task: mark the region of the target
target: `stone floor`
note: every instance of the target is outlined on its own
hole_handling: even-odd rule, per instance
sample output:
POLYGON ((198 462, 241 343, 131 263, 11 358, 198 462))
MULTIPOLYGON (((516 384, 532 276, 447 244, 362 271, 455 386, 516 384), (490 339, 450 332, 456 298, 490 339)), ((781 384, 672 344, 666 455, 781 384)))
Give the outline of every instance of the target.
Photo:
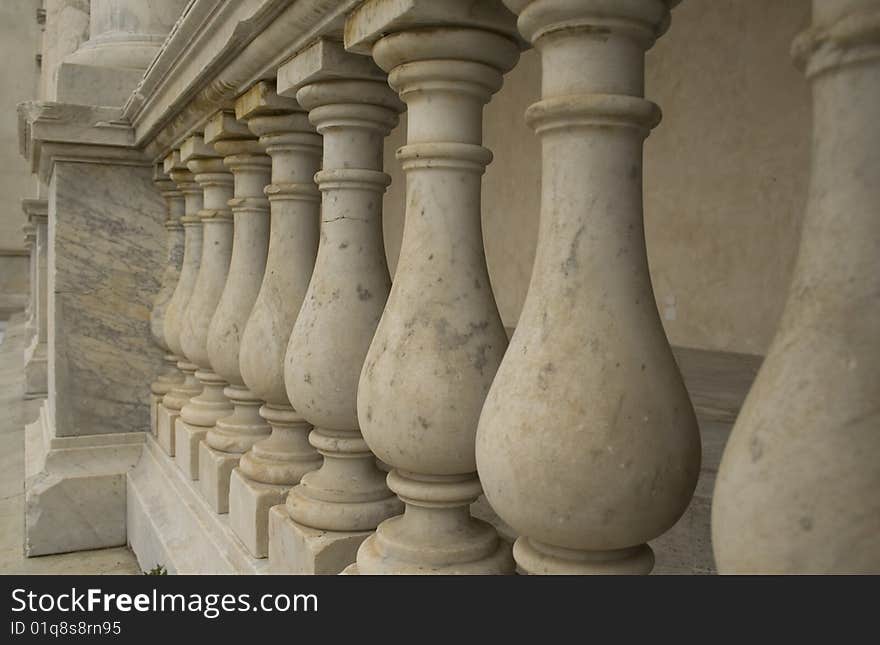
POLYGON ((656 558, 654 574, 709 574, 716 573, 710 538, 711 501, 718 469, 731 428, 761 364, 762 357, 675 347, 674 352, 695 409, 701 430, 702 450, 702 467, 695 494, 685 514, 673 528, 658 539, 651 542, 656 558))
MULTIPOLYGON (((760 365, 760 357, 676 348, 675 353, 699 418, 703 443, 703 462, 700 479, 691 505, 675 527, 652 544, 656 555, 655 573, 668 574, 715 573, 711 552, 709 524, 711 496, 722 452, 735 417, 760 365)), ((21 315, 11 319, 5 329, 5 337, 0 344, 0 574, 73 574, 80 573, 103 574, 138 574, 140 570, 133 554, 126 547, 31 558, 25 558, 22 552, 23 532, 24 425, 37 417, 40 400, 23 400, 24 386, 22 364, 24 331, 21 315)), ((480 516, 494 515, 489 507, 473 510, 480 516)))
POLYGON ((22 363, 24 343, 24 332, 21 315, 15 315, 5 328, 5 336, 0 343, 0 574, 139 574, 140 570, 132 553, 125 547, 30 558, 25 558, 22 551, 23 535, 24 426, 36 418, 41 400, 23 400, 24 386, 22 363))

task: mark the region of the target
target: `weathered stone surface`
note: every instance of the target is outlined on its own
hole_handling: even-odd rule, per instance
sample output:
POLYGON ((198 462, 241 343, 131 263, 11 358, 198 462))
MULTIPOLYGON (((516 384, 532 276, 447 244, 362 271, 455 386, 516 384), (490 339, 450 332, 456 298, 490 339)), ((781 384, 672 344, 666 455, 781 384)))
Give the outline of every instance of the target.
POLYGON ((498 1, 469 3, 469 11, 450 26, 446 12, 433 2, 407 8, 406 3, 365 2, 346 24, 346 45, 366 52, 369 43, 375 62, 389 74, 389 83, 408 105, 407 144, 396 152, 406 174, 407 195, 406 226, 399 262, 388 300, 365 360, 358 385, 356 409, 365 440, 378 457, 392 467, 387 484, 406 504, 405 514, 384 521, 359 549, 357 562, 360 573, 511 573, 514 569, 508 545, 499 539, 493 526, 473 518, 468 509, 481 493, 473 449, 479 412, 508 341, 491 291, 481 234, 481 177, 493 154, 482 146, 482 110, 520 56, 517 40, 499 34, 513 27, 513 17, 498 1))
POLYGON ((49 202, 51 245, 49 252, 49 328, 50 402, 59 437, 79 435, 144 431, 149 429, 149 383, 161 365, 162 353, 150 339, 149 318, 151 299, 159 287, 155 267, 162 265, 164 206, 152 183, 152 173, 149 167, 62 162, 55 163, 49 202))
POLYGON ((118 546, 126 543, 126 504, 125 475, 137 462, 141 452, 144 434, 140 433, 111 434, 58 438, 51 437, 53 424, 48 407, 44 405, 39 419, 26 428, 25 533, 25 553, 30 556, 118 546))
POLYGON ((290 487, 267 484, 255 481, 242 474, 240 466, 232 470, 229 488, 229 523, 232 530, 242 542, 252 556, 259 558, 266 558, 269 552, 268 533, 269 509, 284 502, 290 487))
POLYGON ((720 573, 880 573, 880 334, 880 217, 880 129, 877 125, 876 107, 880 102, 880 3, 875 0, 842 0, 833 3, 813 1, 813 25, 794 42, 793 50, 813 86, 813 136, 811 184, 796 268, 779 329, 734 427, 719 470, 712 515, 713 546, 720 573))
POLYGON ((268 561, 253 558, 232 531, 225 515, 218 515, 203 498, 198 486, 187 477, 158 445, 152 436, 147 436, 141 458, 136 467, 128 472, 126 482, 128 539, 143 569, 149 569, 159 564, 165 566, 170 573, 187 574, 257 574, 266 572, 268 561))
POLYGON ((312 426, 309 442, 324 458, 320 468, 304 475, 285 502, 292 522, 279 527, 293 529, 291 554, 296 556, 296 570, 325 569, 335 562, 341 571, 345 554, 353 558, 351 532, 371 531, 383 520, 400 513, 403 506, 387 487, 384 477, 360 432, 356 406, 358 377, 388 294, 390 279, 382 247, 381 198, 390 178, 382 170, 382 144, 403 106, 383 79, 383 72, 368 59, 346 53, 340 44, 321 39, 286 65, 280 91, 294 94, 324 139, 322 170, 314 176, 322 195, 320 238, 314 272, 287 346, 284 380, 289 400, 312 426), (302 536, 321 534, 319 544, 302 536))
POLYGON ((291 519, 285 505, 271 507, 269 514, 269 572, 273 574, 294 575, 337 575, 355 560, 359 546, 373 531, 348 532, 313 529, 295 522, 291 519))
POLYGON ((665 533, 682 516, 692 496, 700 471, 700 437, 695 415, 658 316, 648 268, 643 229, 642 193, 642 143, 661 116, 658 107, 644 98, 643 54, 668 26, 669 8, 654 0, 637 1, 615 9, 597 2, 549 4, 509 0, 506 4, 519 13, 518 29, 541 51, 543 69, 542 99, 527 110, 526 118, 541 138, 543 155, 541 219, 537 255, 523 312, 482 410, 476 441, 477 465, 487 498, 494 510, 520 534, 512 550, 520 572, 539 574, 649 573, 655 560, 647 542, 665 533), (596 31, 612 35, 596 39, 596 31))
POLYGON ((211 508, 218 514, 229 513, 229 504, 230 478, 233 470, 238 466, 241 454, 237 453, 230 453, 217 450, 208 445, 205 439, 201 439, 198 448, 199 471, 198 471, 199 487, 205 499, 211 508))

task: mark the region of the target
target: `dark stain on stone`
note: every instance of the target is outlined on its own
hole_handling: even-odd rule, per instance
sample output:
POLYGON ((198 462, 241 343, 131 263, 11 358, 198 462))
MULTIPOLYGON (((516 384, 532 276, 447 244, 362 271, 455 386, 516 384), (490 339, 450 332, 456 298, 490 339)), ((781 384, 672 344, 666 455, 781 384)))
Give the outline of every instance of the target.
POLYGON ((491 345, 485 344, 481 344, 477 349, 476 354, 476 358, 474 362, 474 366, 482 375, 484 367, 488 364, 488 360, 487 353, 490 348, 491 350, 491 345))
POLYGON ((578 268, 578 264, 577 255, 581 237, 586 227, 582 225, 575 234, 571 242, 568 257, 562 262, 562 270, 564 275, 567 276, 578 268))
POLYGON ((542 390, 546 391, 549 387, 548 379, 555 371, 555 366, 551 361, 541 367, 538 374, 538 387, 542 390))
POLYGON ((359 300, 366 301, 372 298, 371 292, 360 284, 358 284, 356 288, 359 300))
POLYGON ((749 449, 753 464, 754 463, 760 460, 763 454, 763 445, 760 439, 756 436, 752 436, 749 442, 749 449))

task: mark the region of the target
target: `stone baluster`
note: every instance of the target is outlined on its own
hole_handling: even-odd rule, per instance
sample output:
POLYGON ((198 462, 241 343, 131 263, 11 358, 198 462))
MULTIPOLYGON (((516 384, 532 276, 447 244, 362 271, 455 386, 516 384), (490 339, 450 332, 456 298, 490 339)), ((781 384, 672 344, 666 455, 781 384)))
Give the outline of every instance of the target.
POLYGON ((504 0, 519 15, 518 28, 540 53, 543 71, 541 100, 531 106, 525 116, 542 141, 542 197, 538 247, 528 294, 514 335, 482 411, 476 442, 477 464, 487 499, 497 513, 519 534, 513 550, 519 571, 534 574, 649 573, 655 559, 647 542, 667 531, 688 507, 700 471, 700 439, 695 415, 659 318, 649 275, 643 225, 642 192, 642 152, 644 140, 661 117, 657 106, 644 98, 644 53, 669 25, 671 1, 640 0, 612 5, 601 0, 504 0))
POLYGON ((404 515, 384 521, 358 551, 356 569, 363 574, 394 573, 484 574, 513 572, 510 546, 500 540, 494 527, 471 516, 469 506, 482 493, 474 456, 474 441, 480 409, 508 342, 490 286, 481 232, 481 178, 493 155, 482 144, 482 109, 502 84, 502 74, 516 64, 520 52, 514 18, 499 2, 427 3, 401 15, 374 11, 376 3, 371 1, 357 9, 346 24, 346 47, 368 52, 389 75, 389 83, 408 105, 407 142, 397 153, 407 177, 405 227, 395 280, 361 373, 358 392, 358 414, 366 442, 381 459, 392 467, 387 482, 407 506, 404 515))
POLYGON ((402 512, 402 505, 386 486, 385 477, 360 432, 356 406, 358 376, 389 292, 390 280, 384 252, 381 217, 382 196, 391 179, 382 170, 383 140, 395 125, 403 105, 387 84, 385 74, 367 57, 348 54, 337 41, 319 40, 279 70, 279 92, 295 96, 324 138, 323 169, 315 176, 322 195, 321 233, 315 269, 287 348, 284 378, 291 403, 314 428, 308 440, 324 457, 322 468, 305 475, 288 496, 286 506, 273 509, 270 530, 270 560, 273 570, 294 573, 337 573, 354 560, 359 545, 382 520, 402 512))
POLYGON ((272 160, 272 182, 266 189, 270 204, 270 237, 264 279, 241 340, 240 366, 244 383, 266 403, 259 411, 273 430, 270 436, 257 442, 241 458, 239 467, 232 471, 229 498, 230 525, 253 556, 262 558, 268 556, 268 515, 270 507, 282 503, 291 487, 299 482, 303 474, 320 466, 322 458, 307 441, 311 426, 290 404, 284 385, 284 358, 288 342, 311 277, 318 245, 320 196, 313 177, 320 165, 322 140, 308 120, 306 112, 292 99, 277 96, 274 83, 260 82, 236 101, 236 117, 246 122, 272 160))
POLYGON ((211 320, 217 308, 227 280, 233 244, 233 217, 228 203, 233 194, 233 177, 224 164, 223 158, 206 143, 200 134, 188 138, 181 147, 181 158, 193 174, 196 181, 203 191, 203 208, 198 212, 203 228, 203 252, 194 291, 182 323, 181 344, 185 354, 198 368, 196 375, 202 386, 202 393, 193 398, 182 408, 175 438, 175 458, 179 467, 193 480, 199 480, 199 446, 207 433, 219 419, 229 415, 234 408, 223 392, 228 382, 213 369, 208 352, 208 337, 211 320))
POLYGON ((179 150, 175 150, 165 158, 163 167, 165 172, 177 186, 184 197, 184 215, 180 220, 184 228, 184 252, 180 275, 172 297, 165 311, 164 324, 164 336, 170 350, 176 359, 178 369, 184 374, 184 380, 163 397, 161 406, 158 411, 157 431, 159 445, 172 457, 175 453, 175 437, 180 411, 189 400, 201 392, 202 387, 195 376, 197 366, 186 359, 181 344, 182 323, 193 293, 201 261, 203 236, 202 224, 198 214, 203 204, 203 193, 201 187, 196 183, 193 175, 181 160, 179 150))
POLYGON ((215 371, 230 384, 223 391, 233 405, 233 414, 218 420, 199 445, 199 474, 202 493, 216 513, 227 513, 230 476, 240 459, 256 442, 270 434, 271 429, 258 412, 263 403, 244 383, 240 368, 241 337, 261 286, 267 258, 269 231, 269 204, 263 190, 271 181, 271 161, 245 123, 236 120, 233 112, 221 111, 205 125, 205 140, 224 156, 224 163, 232 172, 234 179, 234 197, 229 203, 234 217, 234 236, 228 277, 219 303, 211 320, 207 341, 208 355, 215 371))
POLYGON ((184 243, 184 230, 181 220, 185 212, 185 203, 183 195, 165 174, 162 166, 157 164, 154 173, 154 181, 166 202, 166 217, 165 222, 167 251, 165 264, 160 283, 160 289, 154 299, 150 317, 150 327, 153 338, 157 345, 165 351, 165 368, 151 385, 151 405, 150 409, 152 434, 157 435, 158 411, 164 396, 170 392, 173 387, 183 382, 183 373, 176 367, 177 359, 171 351, 166 340, 164 327, 166 311, 177 285, 183 261, 184 243))
POLYGON ((798 258, 779 329, 729 438, 718 473, 712 509, 712 541, 718 569, 723 573, 880 573, 880 303, 880 129, 876 118, 880 99, 880 0, 813 0, 813 26, 796 39, 793 50, 813 85, 813 133, 811 181, 798 258))

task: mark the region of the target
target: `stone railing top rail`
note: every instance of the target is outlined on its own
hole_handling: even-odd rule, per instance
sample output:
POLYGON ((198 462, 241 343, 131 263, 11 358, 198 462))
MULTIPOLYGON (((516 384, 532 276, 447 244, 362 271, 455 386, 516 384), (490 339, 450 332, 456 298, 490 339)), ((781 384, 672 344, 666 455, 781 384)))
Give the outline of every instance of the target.
POLYGON ((260 80, 273 79, 278 67, 321 35, 341 38, 345 18, 362 0, 192 0, 186 7, 150 67, 122 110, 122 117, 132 124, 135 145, 144 149, 148 157, 158 159, 203 125, 220 108, 232 108, 235 99, 260 80))

